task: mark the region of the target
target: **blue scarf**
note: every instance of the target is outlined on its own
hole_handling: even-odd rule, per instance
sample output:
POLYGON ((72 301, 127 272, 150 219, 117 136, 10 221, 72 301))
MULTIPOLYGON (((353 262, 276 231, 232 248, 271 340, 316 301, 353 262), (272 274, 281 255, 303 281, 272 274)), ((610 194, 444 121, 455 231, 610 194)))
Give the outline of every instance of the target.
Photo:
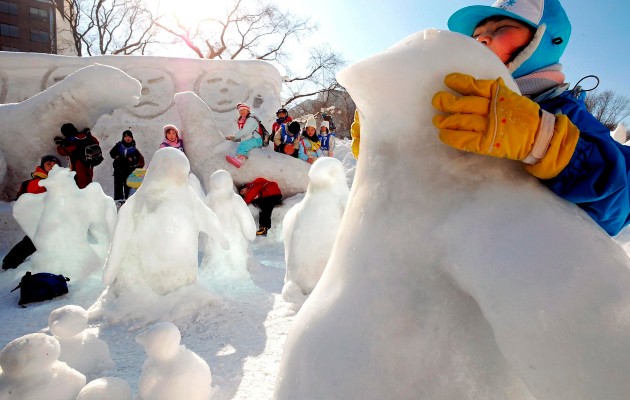
POLYGON ((125 142, 119 141, 116 146, 116 151, 122 156, 127 157, 131 156, 137 152, 137 150, 135 146, 135 141, 132 141, 128 146, 125 142))

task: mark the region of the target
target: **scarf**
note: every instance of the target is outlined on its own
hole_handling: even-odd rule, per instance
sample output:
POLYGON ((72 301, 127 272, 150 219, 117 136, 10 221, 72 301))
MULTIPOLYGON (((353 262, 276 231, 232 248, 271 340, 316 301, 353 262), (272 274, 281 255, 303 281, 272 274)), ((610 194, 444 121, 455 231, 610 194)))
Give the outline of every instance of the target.
POLYGON ((310 151, 315 152, 321 147, 318 136, 316 134, 312 136, 308 136, 305 132, 304 135, 304 137, 309 140, 310 143, 311 141, 310 151))
POLYGON ((246 117, 240 117, 237 121, 237 123, 239 130, 243 129, 244 126, 248 117, 248 116, 246 117))
POLYGON ((175 148, 183 151, 183 141, 178 138, 176 138, 176 141, 171 141, 165 138, 162 144, 165 147, 173 147, 175 148))
POLYGON ((565 75, 562 71, 562 64, 556 63, 515 79, 516 82, 522 94, 523 95, 529 98, 535 97, 536 95, 563 84, 565 79, 565 75))

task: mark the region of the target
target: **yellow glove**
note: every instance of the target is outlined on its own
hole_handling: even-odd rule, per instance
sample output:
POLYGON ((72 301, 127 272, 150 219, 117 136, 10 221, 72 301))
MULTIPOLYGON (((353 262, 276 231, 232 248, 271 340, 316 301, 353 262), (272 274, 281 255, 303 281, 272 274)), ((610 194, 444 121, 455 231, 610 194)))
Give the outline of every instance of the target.
POLYGON ((355 110, 354 119, 351 126, 350 131, 352 139, 351 145, 351 149, 355 159, 358 159, 359 154, 360 132, 360 127, 359 114, 358 110, 355 110))
POLYGON ((449 115, 436 115, 433 119, 433 124, 440 129, 439 137, 444 143, 461 150, 502 158, 520 160, 529 165, 526 169, 533 175, 542 179, 548 179, 557 175, 569 162, 579 138, 579 130, 563 115, 554 116, 540 109, 538 104, 508 89, 501 78, 494 80, 477 80, 467 74, 453 73, 446 76, 444 81, 447 86, 463 96, 459 97, 447 92, 437 92, 431 101, 434 107, 449 115))

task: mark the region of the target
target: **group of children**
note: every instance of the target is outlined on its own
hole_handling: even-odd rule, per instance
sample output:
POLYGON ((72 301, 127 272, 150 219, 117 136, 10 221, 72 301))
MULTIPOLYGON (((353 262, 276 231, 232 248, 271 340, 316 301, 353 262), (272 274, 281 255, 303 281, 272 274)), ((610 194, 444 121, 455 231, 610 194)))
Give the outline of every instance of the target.
MULTIPOLYGON (((306 121, 305 128, 301 133, 300 124, 292 119, 285 108, 280 108, 276 114, 277 118, 272 127, 271 140, 274 144, 274 151, 286 154, 300 159, 312 164, 318 157, 333 156, 335 141, 334 133, 330 129, 330 122, 326 120, 321 122, 318 135, 315 119, 311 117, 306 121)), ((233 135, 226 136, 226 140, 239 142, 235 155, 226 155, 226 160, 236 168, 240 168, 247 159, 250 151, 255 148, 261 148, 263 144, 262 131, 260 133, 259 120, 251 114, 251 106, 240 102, 237 106, 239 114, 237 122, 238 131, 233 135)))

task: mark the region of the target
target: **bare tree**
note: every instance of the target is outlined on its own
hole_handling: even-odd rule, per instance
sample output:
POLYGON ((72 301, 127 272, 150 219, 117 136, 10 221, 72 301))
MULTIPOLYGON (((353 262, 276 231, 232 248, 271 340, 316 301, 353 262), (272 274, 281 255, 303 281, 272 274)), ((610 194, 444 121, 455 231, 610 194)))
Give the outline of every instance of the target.
POLYGON ((618 94, 612 90, 607 90, 600 92, 594 92, 590 93, 586 96, 585 103, 588 110, 590 112, 611 131, 615 129, 618 124, 625 118, 630 116, 630 98, 627 96, 618 94))
POLYGON ((136 53, 144 54, 147 46, 153 42, 155 28, 153 15, 143 0, 48 0, 60 14, 69 34, 70 41, 67 45, 72 47, 78 56, 88 55, 119 54, 126 55, 136 53))
POLYGON ((301 18, 281 9, 269 0, 263 0, 255 3, 247 0, 234 0, 221 18, 209 17, 202 19, 192 26, 176 18, 173 23, 169 23, 165 18, 157 19, 156 24, 190 49, 200 58, 213 59, 254 59, 270 61, 278 64, 288 73, 284 81, 287 97, 284 106, 298 99, 340 88, 335 79, 335 73, 344 63, 342 59, 328 48, 311 49, 306 73, 295 74, 290 66, 292 62, 291 55, 287 52, 288 44, 299 39, 305 34, 314 32, 317 28, 308 18, 301 18))

